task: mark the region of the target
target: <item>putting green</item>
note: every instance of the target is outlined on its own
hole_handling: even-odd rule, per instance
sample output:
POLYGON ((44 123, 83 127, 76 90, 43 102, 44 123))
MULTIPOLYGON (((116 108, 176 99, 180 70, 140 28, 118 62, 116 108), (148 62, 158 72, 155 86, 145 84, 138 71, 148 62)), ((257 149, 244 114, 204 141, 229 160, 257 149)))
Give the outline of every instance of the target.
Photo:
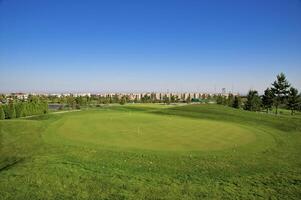
POLYGON ((165 116, 146 113, 114 111, 110 110, 108 111, 93 111, 83 112, 66 115, 57 121, 51 124, 47 130, 48 133, 55 134, 56 138, 76 144, 82 144, 86 143, 108 148, 137 149, 165 151, 206 151, 226 149, 243 145, 256 141, 256 135, 254 129, 244 127, 234 123, 222 122, 207 120, 185 118, 176 116, 165 116))

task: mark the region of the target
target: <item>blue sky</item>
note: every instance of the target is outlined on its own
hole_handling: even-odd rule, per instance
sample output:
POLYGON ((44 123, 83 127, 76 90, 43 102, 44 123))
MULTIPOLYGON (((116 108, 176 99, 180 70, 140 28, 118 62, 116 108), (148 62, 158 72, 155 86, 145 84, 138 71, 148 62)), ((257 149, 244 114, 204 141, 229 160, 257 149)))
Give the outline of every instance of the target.
POLYGON ((218 92, 224 87, 235 92, 245 93, 250 89, 256 89, 262 92, 275 78, 278 73, 284 72, 292 84, 301 90, 301 0, 295 0, 145 0, 129 1, 119 0, 106 1, 96 0, 0 0, 0 92, 63 92, 88 91, 93 92, 116 91, 183 91, 218 92))

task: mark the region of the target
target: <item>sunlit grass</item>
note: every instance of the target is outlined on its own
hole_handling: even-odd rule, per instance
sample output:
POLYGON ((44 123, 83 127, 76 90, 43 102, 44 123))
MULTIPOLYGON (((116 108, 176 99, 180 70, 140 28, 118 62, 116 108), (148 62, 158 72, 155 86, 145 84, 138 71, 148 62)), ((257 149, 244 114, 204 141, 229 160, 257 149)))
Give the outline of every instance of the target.
POLYGON ((168 106, 156 105, 134 105, 108 107, 71 113, 52 115, 21 120, 0 121, 1 145, 0 198, 5 199, 236 199, 300 199, 301 193, 301 162, 300 158, 301 148, 301 117, 277 116, 261 113, 254 113, 213 105, 168 106))

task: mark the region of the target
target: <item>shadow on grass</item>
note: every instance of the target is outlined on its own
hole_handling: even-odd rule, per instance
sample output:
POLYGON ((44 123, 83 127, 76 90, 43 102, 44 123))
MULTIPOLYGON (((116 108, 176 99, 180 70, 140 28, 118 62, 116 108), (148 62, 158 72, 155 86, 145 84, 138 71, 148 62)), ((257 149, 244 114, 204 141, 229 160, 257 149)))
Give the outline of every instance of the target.
POLYGON ((15 157, 11 158, 7 158, 2 161, 0 161, 0 174, 3 171, 7 170, 11 168, 24 161, 26 159, 22 158, 18 158, 15 157))
POLYGON ((172 107, 165 109, 159 109, 151 111, 146 111, 153 114, 178 116, 197 119, 204 119, 229 122, 250 125, 254 126, 254 127, 262 125, 277 129, 282 131, 289 132, 301 131, 301 118, 299 118, 288 116, 277 116, 271 115, 264 113, 259 113, 240 110, 223 106, 215 105, 189 105, 185 106, 177 107, 172 107))

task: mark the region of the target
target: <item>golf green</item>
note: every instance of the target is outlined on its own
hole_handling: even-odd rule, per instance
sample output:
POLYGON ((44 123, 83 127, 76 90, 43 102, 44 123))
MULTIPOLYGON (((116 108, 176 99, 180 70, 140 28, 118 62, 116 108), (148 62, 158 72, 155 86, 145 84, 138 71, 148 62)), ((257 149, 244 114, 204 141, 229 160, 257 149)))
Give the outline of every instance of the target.
POLYGON ((258 130, 237 124, 226 122, 218 122, 210 120, 202 120, 192 119, 175 116, 162 116, 149 113, 138 113, 118 111, 83 111, 83 112, 65 116, 56 122, 49 126, 47 130, 49 134, 57 135, 63 139, 79 143, 87 143, 97 145, 101 147, 114 148, 139 149, 161 151, 202 151, 219 150, 247 144, 256 141, 256 134, 258 130))

